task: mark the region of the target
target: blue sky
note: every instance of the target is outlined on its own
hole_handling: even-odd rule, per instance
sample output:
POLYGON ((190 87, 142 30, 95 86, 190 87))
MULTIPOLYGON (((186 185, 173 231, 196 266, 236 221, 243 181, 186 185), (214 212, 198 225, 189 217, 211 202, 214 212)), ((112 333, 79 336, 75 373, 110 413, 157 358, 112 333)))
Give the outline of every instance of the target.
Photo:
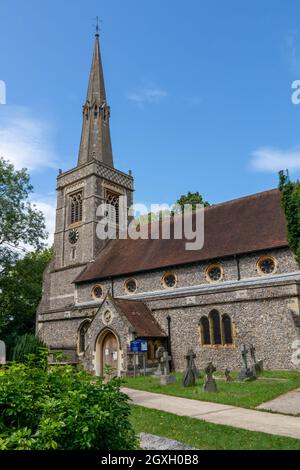
POLYGON ((272 188, 278 185, 277 169, 289 167, 294 178, 300 177, 300 107, 291 103, 292 82, 300 78, 300 2, 296 0, 254 0, 250 1, 230 0, 91 0, 43 0, 0 0, 0 79, 7 83, 7 105, 0 105, 0 154, 14 161, 17 166, 28 166, 35 190, 34 199, 45 212, 52 228, 55 199, 55 179, 59 168, 66 170, 76 165, 81 129, 81 110, 85 97, 94 41, 94 18, 98 15, 102 18, 101 46, 108 99, 111 109, 111 126, 115 166, 122 171, 132 170, 135 177, 135 202, 154 203, 171 203, 188 191, 199 191, 211 204, 272 188))

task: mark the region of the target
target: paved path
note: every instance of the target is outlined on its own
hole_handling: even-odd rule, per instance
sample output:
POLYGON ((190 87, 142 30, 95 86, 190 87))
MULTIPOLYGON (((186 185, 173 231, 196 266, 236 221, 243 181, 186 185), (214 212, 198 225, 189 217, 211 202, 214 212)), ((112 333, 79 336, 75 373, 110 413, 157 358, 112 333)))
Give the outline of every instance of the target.
POLYGON ((257 407, 257 409, 269 410, 280 413, 292 414, 296 415, 300 414, 300 387, 299 389, 293 390, 270 401, 262 404, 257 407))
POLYGON ((153 393, 133 389, 123 388, 122 391, 128 395, 136 405, 168 412, 181 416, 186 416, 216 424, 227 425, 248 430, 296 438, 300 440, 300 418, 247 409, 220 404, 153 393))

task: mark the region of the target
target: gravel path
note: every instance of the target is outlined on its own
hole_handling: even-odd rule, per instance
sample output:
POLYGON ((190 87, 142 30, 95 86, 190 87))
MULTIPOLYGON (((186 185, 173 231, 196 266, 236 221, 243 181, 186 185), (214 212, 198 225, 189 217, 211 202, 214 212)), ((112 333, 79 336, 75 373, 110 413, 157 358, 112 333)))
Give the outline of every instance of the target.
POLYGON ((195 450, 195 449, 177 441, 168 439, 167 438, 144 433, 140 433, 139 436, 141 449, 146 450, 195 450))

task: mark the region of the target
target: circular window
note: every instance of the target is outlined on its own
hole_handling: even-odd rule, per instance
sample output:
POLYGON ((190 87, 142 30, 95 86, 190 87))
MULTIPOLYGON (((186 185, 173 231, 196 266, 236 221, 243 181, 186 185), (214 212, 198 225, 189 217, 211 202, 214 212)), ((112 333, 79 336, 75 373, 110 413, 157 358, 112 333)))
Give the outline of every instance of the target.
POLYGON ((167 273, 163 276, 162 283, 165 288, 172 288, 176 287, 177 283, 177 278, 175 274, 171 273, 167 273))
POLYGON ((223 276, 223 271, 222 267, 218 264, 214 264, 214 265, 209 266, 206 272, 206 277, 209 282, 216 282, 222 280, 223 276))
POLYGON ((103 323, 106 323, 104 324, 109 325, 112 321, 112 313, 110 311, 106 311, 106 313, 105 311, 102 317, 103 323))
POLYGON ((103 296, 103 290, 102 286, 98 285, 97 285, 93 288, 92 293, 92 294, 95 299, 101 299, 103 296))
POLYGON ((135 279, 128 279, 125 283, 125 290, 130 294, 135 293, 137 289, 137 283, 135 279))
POLYGON ((263 275, 273 274, 276 270, 276 262, 274 258, 265 256, 266 257, 262 257, 258 260, 257 265, 258 272, 263 275))

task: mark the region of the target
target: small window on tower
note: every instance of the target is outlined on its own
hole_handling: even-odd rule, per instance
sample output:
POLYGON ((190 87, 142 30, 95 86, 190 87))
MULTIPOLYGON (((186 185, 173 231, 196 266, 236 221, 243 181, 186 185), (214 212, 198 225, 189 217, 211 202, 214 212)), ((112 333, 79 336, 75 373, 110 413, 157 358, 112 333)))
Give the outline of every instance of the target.
POLYGON ((81 221, 82 219, 82 192, 77 192, 79 193, 73 194, 70 198, 71 200, 70 205, 70 224, 73 224, 81 221))

